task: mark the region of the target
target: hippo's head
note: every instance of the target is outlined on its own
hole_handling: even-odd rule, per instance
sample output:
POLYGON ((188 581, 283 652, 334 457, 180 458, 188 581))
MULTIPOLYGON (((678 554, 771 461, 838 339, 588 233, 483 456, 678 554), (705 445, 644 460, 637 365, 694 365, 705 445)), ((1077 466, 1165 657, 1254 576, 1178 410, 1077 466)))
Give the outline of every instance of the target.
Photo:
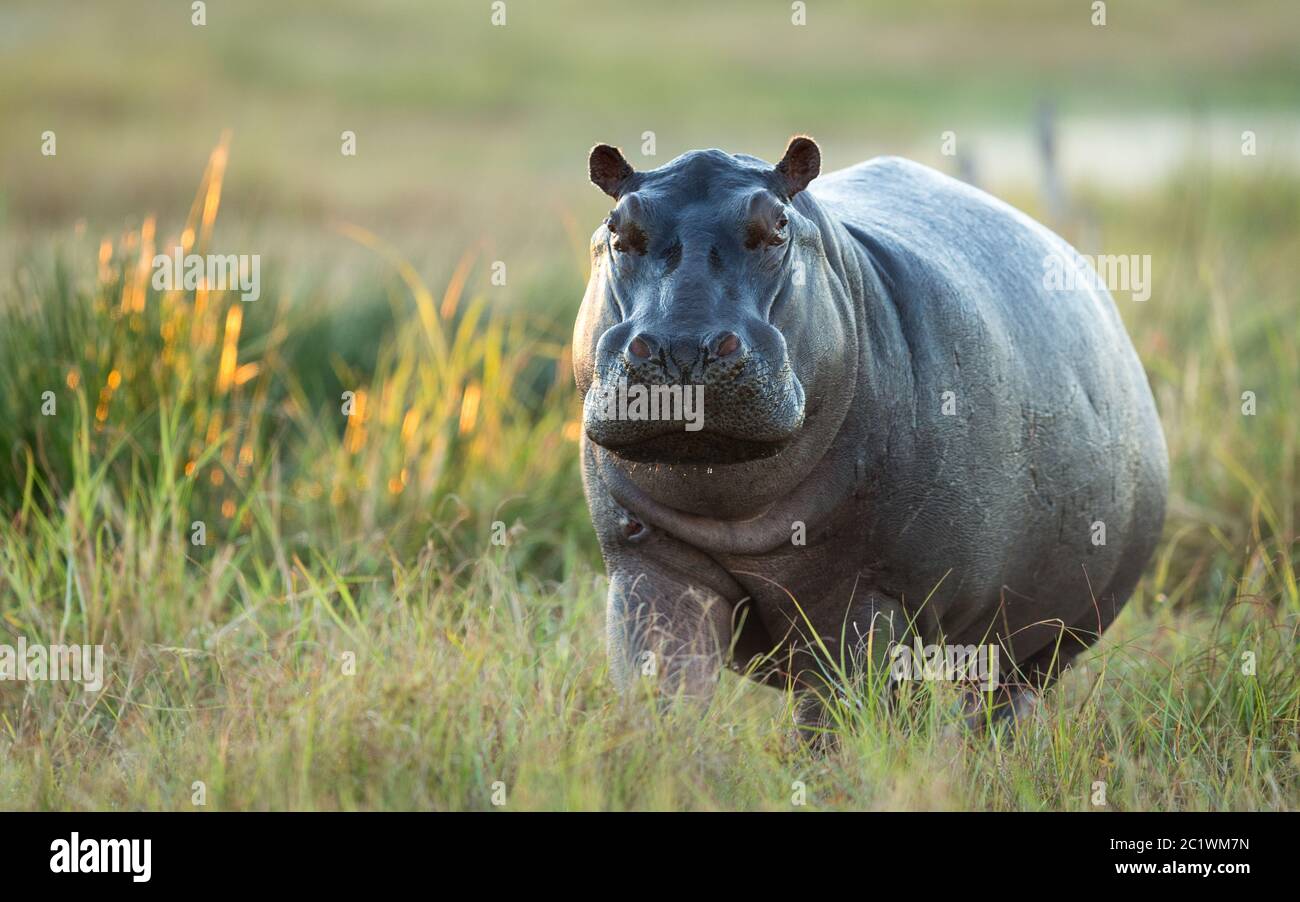
MULTIPOLYGON (((794 201, 820 170, 821 151, 809 137, 795 137, 776 166, 753 157, 712 150, 690 152, 656 170, 637 173, 611 145, 596 145, 589 157, 590 179, 617 203, 591 240, 591 277, 575 333, 575 370, 584 398, 585 436, 644 479, 654 479, 646 466, 676 468, 676 486, 690 469, 751 464, 780 456, 797 443, 818 411, 836 374, 828 359, 854 355, 856 346, 846 327, 842 288, 828 269, 819 212, 806 195, 794 201)), ((824 451, 829 435, 819 433, 818 450, 824 451)))

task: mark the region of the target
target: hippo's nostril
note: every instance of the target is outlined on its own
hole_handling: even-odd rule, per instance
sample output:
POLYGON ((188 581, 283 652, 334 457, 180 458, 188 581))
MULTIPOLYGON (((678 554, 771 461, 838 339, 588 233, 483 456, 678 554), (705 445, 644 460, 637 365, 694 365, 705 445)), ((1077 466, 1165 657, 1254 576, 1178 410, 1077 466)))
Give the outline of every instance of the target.
POLYGON ((647 359, 651 356, 651 351, 650 346, 643 336, 637 335, 630 343, 628 349, 631 355, 642 360, 647 359))
POLYGON ((735 333, 727 332, 719 336, 715 341, 715 355, 721 358, 731 356, 740 350, 741 344, 739 337, 735 333))

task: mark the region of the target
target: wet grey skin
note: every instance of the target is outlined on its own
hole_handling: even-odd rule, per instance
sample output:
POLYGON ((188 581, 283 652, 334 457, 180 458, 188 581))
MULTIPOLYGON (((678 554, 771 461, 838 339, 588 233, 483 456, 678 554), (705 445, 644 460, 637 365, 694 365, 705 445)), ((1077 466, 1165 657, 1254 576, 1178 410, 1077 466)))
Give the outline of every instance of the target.
POLYGON ((1045 288, 1045 257, 1074 254, 1061 237, 992 196, 904 158, 877 158, 819 178, 821 152, 811 138, 795 137, 778 165, 716 150, 692 151, 653 171, 636 172, 613 146, 592 149, 589 176, 616 204, 591 240, 591 275, 574 332, 574 373, 584 400, 582 479, 609 578, 608 649, 616 685, 652 675, 664 693, 708 698, 724 665, 776 686, 794 685, 805 724, 819 722, 819 700, 837 691, 825 658, 858 674, 894 641, 998 645, 1001 711, 1016 715, 1112 622, 1133 590, 1162 530, 1167 489, 1167 451, 1148 382, 1107 290, 1083 285, 1067 291, 1045 288), (687 432, 682 421, 608 419, 600 399, 621 380, 630 385, 704 385, 702 429, 687 432))

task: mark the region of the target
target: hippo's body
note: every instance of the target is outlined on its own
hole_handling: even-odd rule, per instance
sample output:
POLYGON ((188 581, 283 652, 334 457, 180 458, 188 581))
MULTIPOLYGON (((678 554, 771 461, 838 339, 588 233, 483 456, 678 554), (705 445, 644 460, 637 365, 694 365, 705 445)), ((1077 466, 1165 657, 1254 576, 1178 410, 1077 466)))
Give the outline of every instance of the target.
POLYGON ((1045 288, 1045 257, 1075 258, 1065 241, 1005 203, 920 165, 896 158, 874 160, 813 180, 821 163, 815 143, 797 138, 777 168, 751 157, 696 151, 650 173, 633 173, 612 148, 593 150, 592 178, 621 203, 593 240, 593 273, 575 333, 576 372, 586 397, 585 488, 610 577, 610 648, 616 680, 656 670, 677 689, 703 694, 723 661, 740 667, 765 654, 761 677, 818 690, 817 644, 860 663, 869 635, 1001 648, 1001 682, 1037 689, 1100 635, 1129 596, 1161 533, 1167 484, 1167 451, 1145 374, 1105 288, 1045 288), (593 413, 601 393, 617 382, 705 385, 701 432, 611 424, 593 413))

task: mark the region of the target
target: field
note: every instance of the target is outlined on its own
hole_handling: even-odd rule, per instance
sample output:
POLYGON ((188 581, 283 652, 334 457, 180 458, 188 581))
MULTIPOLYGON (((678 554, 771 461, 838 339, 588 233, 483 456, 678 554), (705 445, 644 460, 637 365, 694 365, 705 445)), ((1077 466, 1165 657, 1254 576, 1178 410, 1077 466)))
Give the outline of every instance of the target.
MULTIPOLYGON (((598 139, 636 148, 645 129, 659 131, 658 165, 691 146, 719 146, 774 157, 792 131, 814 132, 837 167, 875 151, 904 152, 946 169, 936 136, 945 128, 1029 131, 1039 91, 1068 114, 1208 111, 1237 121, 1290 122, 1300 90, 1296 11, 1279 5, 1143 4, 1094 35, 1064 7, 994 3, 986 14, 887 5, 860 21, 850 4, 815 4, 789 47, 788 4, 770 25, 739 4, 708 12, 631 10, 618 27, 573 5, 510 4, 510 25, 493 31, 476 5, 379 4, 365 17, 343 4, 209 6, 207 33, 153 3, 113 11, 54 3, 6 9, 0 88, 9 107, 0 158, 0 641, 103 644, 107 678, 97 693, 69 683, 0 681, 0 809, 263 809, 1294 809, 1300 806, 1300 610, 1297 467, 1300 462, 1300 171, 1280 125, 1246 165, 1191 159, 1133 187, 1080 179, 1058 219, 1035 186, 983 161, 987 187, 1054 225, 1086 252, 1151 255, 1154 291, 1145 303, 1115 293, 1160 408, 1172 465, 1170 511, 1162 545, 1123 616, 1017 733, 986 737, 958 731, 945 687, 927 685, 891 712, 870 695, 845 699, 836 748, 819 755, 790 737, 790 696, 728 675, 705 713, 616 697, 604 664, 604 578, 577 477, 579 417, 567 344, 586 276, 585 237, 607 208, 584 174, 585 150, 598 139), (263 255, 262 299, 245 304, 229 291, 154 290, 148 261, 179 243, 188 251, 263 255), (339 156, 341 130, 358 131, 358 157, 339 156), (58 157, 38 155, 43 129, 58 131, 58 157), (981 27, 994 45, 970 48, 962 36, 981 27), (504 287, 491 281, 495 261, 509 265, 504 287), (115 47, 154 47, 116 59, 115 47)), ((1240 128, 1212 140, 1237 148, 1240 128)))

